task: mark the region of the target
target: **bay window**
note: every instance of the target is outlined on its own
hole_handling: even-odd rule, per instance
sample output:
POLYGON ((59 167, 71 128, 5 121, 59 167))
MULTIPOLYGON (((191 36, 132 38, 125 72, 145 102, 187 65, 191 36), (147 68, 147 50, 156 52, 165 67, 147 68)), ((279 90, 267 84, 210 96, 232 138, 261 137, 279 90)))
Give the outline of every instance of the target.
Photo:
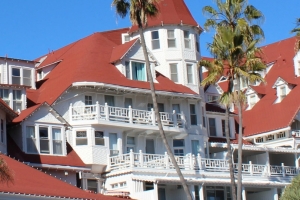
POLYGON ((158 49, 160 49, 159 33, 158 31, 157 31, 153 31, 151 32, 152 44, 152 48, 153 50, 158 49))
POLYGON ((63 142, 63 139, 62 128, 58 127, 46 126, 39 126, 30 125, 26 126, 26 149, 27 153, 31 153, 36 154, 38 153, 43 154, 49 154, 62 155, 63 153, 63 148, 65 148, 65 146, 63 142))

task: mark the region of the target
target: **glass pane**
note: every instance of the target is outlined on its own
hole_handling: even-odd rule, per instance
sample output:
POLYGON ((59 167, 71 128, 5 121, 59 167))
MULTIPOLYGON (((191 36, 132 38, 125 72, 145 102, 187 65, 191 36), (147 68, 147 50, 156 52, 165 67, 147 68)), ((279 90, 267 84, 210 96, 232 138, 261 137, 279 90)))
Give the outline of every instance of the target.
POLYGON ((99 138, 103 138, 103 132, 101 131, 95 131, 95 137, 99 138))
POLYGON ((53 140, 53 154, 62 154, 62 141, 60 140, 53 140))
POLYGON ((87 189, 96 193, 98 192, 97 187, 97 180, 89 180, 88 178, 87 183, 87 189))
POLYGON ((47 138, 48 140, 48 128, 46 127, 39 127, 39 134, 40 138, 47 138))
POLYGON ((184 38, 187 38, 185 39, 189 38, 189 31, 184 31, 184 38))
POLYGON ((8 99, 9 97, 9 93, 8 89, 1 89, 0 91, 1 93, 0 94, 2 99, 8 99))
POLYGON ((76 145, 87 145, 87 139, 85 138, 77 138, 76 141, 76 145))
POLYGON ((148 111, 151 111, 152 108, 154 108, 152 103, 148 103, 147 108, 148 111))
POLYGON ((31 86, 31 79, 27 78, 23 78, 23 85, 30 86, 31 86))
POLYGON ((52 131, 52 136, 53 140, 61 140, 61 129, 53 128, 52 131))
POLYGON ((175 113, 180 113, 180 104, 172 104, 172 110, 175 110, 175 113))
POLYGON ((135 145, 133 144, 135 144, 135 138, 133 137, 127 137, 127 144, 135 145))
POLYGON ((146 139, 146 153, 151 154, 155 154, 154 140, 152 139, 146 139))
POLYGON ((192 147, 192 153, 193 155, 197 155, 199 152, 199 141, 197 140, 193 140, 191 141, 192 147))
POLYGON ((160 49, 160 44, 159 39, 155 40, 152 40, 152 49, 160 49))
POLYGON ((170 70, 172 74, 177 74, 177 64, 170 64, 170 70))
POLYGON ((143 63, 136 62, 132 62, 132 78, 133 80, 146 81, 146 73, 145 64, 143 63))
POLYGON ((21 100, 21 90, 14 90, 13 93, 13 100, 21 100))
POLYGON ((85 96, 85 105, 92 105, 92 96, 85 96))
POLYGON ((29 70, 23 69, 23 77, 26 78, 31 78, 31 70, 29 70))
POLYGON ((159 35, 158 31, 152 31, 151 34, 152 35, 152 39, 159 39, 159 35))
POLYGON ((174 32, 174 30, 168 30, 167 33, 168 34, 168 38, 174 38, 175 37, 174 32))
POLYGON ((191 114, 191 125, 197 125, 197 117, 194 113, 192 116, 191 114))
POLYGON ((193 83, 193 65, 189 64, 185 65, 187 66, 187 73, 188 83, 193 83))
POLYGON ((26 129, 26 137, 29 138, 35 138, 35 127, 33 126, 27 126, 26 129))
POLYGON ((132 99, 130 98, 125 98, 125 102, 124 105, 125 103, 125 108, 128 108, 130 105, 132 108, 132 99))
POLYGON ((168 39, 168 47, 171 48, 177 47, 176 46, 176 39, 168 39))
POLYGON ((27 152, 30 153, 37 153, 38 151, 36 145, 36 139, 32 138, 28 138, 26 139, 27 145, 27 152))
POLYGON ((160 112, 164 112, 164 104, 162 103, 158 103, 158 111, 160 112))
POLYGON ((183 149, 175 149, 174 152, 175 156, 184 156, 184 153, 183 149))
POLYGON ((12 76, 19 76, 20 78, 20 69, 16 68, 12 68, 12 76))
POLYGON ((216 136, 216 129, 215 122, 215 118, 209 118, 209 127, 210 135, 212 136, 216 136))
POLYGON ((104 139, 102 138, 95 138, 95 145, 100 145, 104 146, 105 142, 104 144, 104 139))
POLYGON ((86 137, 87 135, 86 131, 77 131, 76 133, 76 137, 86 137))
POLYGON ((196 114, 195 104, 190 104, 190 113, 192 114, 196 114))
POLYGON ((12 77, 12 84, 21 85, 21 77, 12 77))
POLYGON ((174 139, 173 142, 173 147, 184 147, 184 140, 182 139, 174 139))
POLYGON ((109 136, 109 148, 115 150, 119 149, 117 147, 117 134, 115 133, 110 133, 109 136))
POLYGON ((42 153, 49 154, 50 153, 49 148, 49 140, 47 139, 40 139, 40 152, 42 153))
POLYGON ((108 106, 114 106, 115 105, 114 102, 114 96, 106 95, 105 96, 105 104, 106 102, 108 106))

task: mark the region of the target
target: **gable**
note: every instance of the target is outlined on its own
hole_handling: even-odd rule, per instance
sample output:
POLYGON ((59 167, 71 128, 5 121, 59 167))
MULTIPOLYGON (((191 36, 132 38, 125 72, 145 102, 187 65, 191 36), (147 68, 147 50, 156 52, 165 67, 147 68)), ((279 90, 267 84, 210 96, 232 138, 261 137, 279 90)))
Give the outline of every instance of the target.
POLYGON ((51 123, 60 124, 64 124, 56 118, 50 111, 51 108, 50 107, 46 105, 42 105, 34 112, 33 112, 31 116, 26 119, 26 121, 40 122, 51 123))
MULTIPOLYGON (((123 59, 124 60, 137 60, 144 61, 145 59, 143 52, 143 50, 141 45, 138 41, 125 55, 123 59)), ((155 62, 155 60, 153 56, 151 56, 151 51, 150 53, 148 49, 149 57, 149 61, 151 62, 155 62)))

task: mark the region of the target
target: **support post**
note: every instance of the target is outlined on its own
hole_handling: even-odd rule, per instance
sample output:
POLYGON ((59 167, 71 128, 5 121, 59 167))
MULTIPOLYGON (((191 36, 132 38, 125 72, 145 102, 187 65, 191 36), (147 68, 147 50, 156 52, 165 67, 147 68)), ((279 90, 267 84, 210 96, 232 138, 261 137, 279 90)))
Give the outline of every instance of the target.
POLYGON ((169 157, 166 151, 165 154, 165 159, 164 157, 165 165, 166 169, 169 169, 170 168, 169 163, 169 157))
POLYGON ((134 165, 134 154, 131 148, 130 151, 130 156, 129 154, 130 158, 130 167, 132 167, 133 169, 134 165))
POLYGON ((139 150, 139 163, 142 168, 143 166, 143 155, 142 150, 139 150))
POLYGON ((151 110, 151 115, 152 125, 155 126, 156 126, 156 122, 155 113, 152 107, 151 110))
POLYGON ((128 115, 129 119, 129 123, 132 124, 133 122, 132 108, 130 105, 129 107, 128 115))
POLYGON ((156 182, 152 183, 154 184, 154 199, 152 200, 158 200, 158 186, 156 182))
POLYGON ((249 171, 250 175, 253 175, 253 168, 252 161, 249 161, 249 171))
POLYGON ((199 186, 199 196, 200 200, 204 200, 204 186, 205 188, 204 184, 200 185, 199 186))
POLYGON ((285 168, 284 163, 281 163, 282 170, 282 174, 284 178, 285 176, 285 168))
POLYGON ((203 167, 202 166, 201 157, 199 153, 198 153, 197 157, 198 167, 199 165, 199 170, 202 170, 203 167))
POLYGON ((245 187, 242 187, 242 200, 246 200, 246 192, 245 187))
POLYGON ((177 116, 175 115, 177 115, 175 110, 173 110, 172 118, 173 122, 173 126, 175 127, 179 127, 178 126, 177 116))
POLYGON ((109 109, 107 103, 105 103, 104 111, 105 115, 105 118, 108 122, 109 120, 109 109))
POLYGON ((98 120, 100 117, 100 106, 98 100, 96 103, 96 113, 95 120, 98 120))

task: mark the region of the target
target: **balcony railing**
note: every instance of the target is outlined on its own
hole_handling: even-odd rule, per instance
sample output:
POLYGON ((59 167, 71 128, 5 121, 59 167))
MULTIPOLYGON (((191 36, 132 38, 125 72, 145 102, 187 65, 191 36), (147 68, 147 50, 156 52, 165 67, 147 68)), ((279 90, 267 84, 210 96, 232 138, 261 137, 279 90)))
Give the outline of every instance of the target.
MULTIPOLYGON (((105 103, 105 105, 100 105, 97 101, 96 105, 76 106, 70 105, 69 113, 70 117, 70 121, 74 122, 78 121, 89 120, 100 120, 113 121, 125 123, 145 125, 150 125, 157 126, 157 121, 155 115, 155 113, 152 108, 151 111, 144 110, 132 109, 130 105, 129 108, 123 108, 119 107, 109 106, 105 103)), ((162 123, 164 126, 173 127, 183 128, 186 122, 184 114, 180 113, 176 113, 174 109, 173 113, 163 112, 159 112, 162 123)))
MULTIPOLYGON (((169 170, 174 168, 169 156, 168 157, 167 153, 161 155, 157 154, 147 154, 140 151, 139 153, 135 153, 131 151, 130 153, 116 156, 108 157, 108 161, 107 170, 110 171, 138 168, 163 169, 169 170)), ((212 172, 229 172, 229 164, 227 160, 219 159, 210 159, 202 158, 199 154, 196 156, 189 154, 186 156, 175 156, 177 162, 182 171, 189 170, 194 170, 212 172)), ((284 166, 283 162, 280 166, 274 165, 268 165, 254 164, 250 161, 251 162, 242 164, 242 172, 244 175, 263 176, 294 176, 298 175, 299 171, 298 167, 292 166, 284 166)), ((235 173, 237 173, 237 163, 233 164, 235 173)))

